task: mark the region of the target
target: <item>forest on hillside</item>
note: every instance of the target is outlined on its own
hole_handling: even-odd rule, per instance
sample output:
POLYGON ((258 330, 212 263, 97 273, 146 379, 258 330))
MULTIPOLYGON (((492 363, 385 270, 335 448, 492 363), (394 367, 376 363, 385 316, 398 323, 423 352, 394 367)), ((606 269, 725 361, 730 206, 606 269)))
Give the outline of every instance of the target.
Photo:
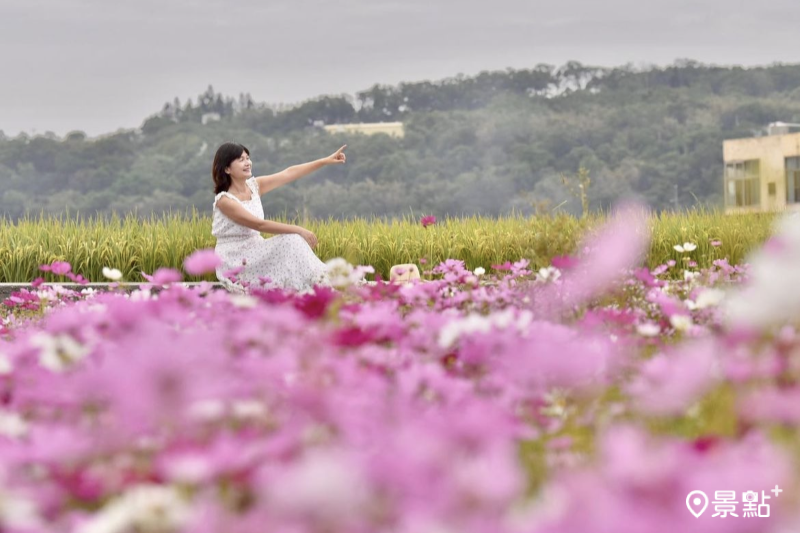
POLYGON ((379 84, 353 95, 326 95, 294 105, 266 106, 243 94, 233 99, 209 88, 194 101, 173 99, 134 130, 124 130, 92 139, 77 130, 60 138, 52 134, 10 137, 0 134, 0 214, 12 221, 26 214, 138 215, 145 217, 170 211, 210 213, 213 196, 210 168, 216 146, 225 141, 236 141, 250 148, 256 175, 276 172, 288 166, 323 157, 347 143, 348 164, 326 169, 264 196, 266 216, 297 216, 340 219, 367 216, 503 214, 566 211, 579 214, 582 205, 562 180, 573 180, 583 168, 591 179, 588 195, 590 209, 607 209, 618 197, 637 196, 657 210, 677 210, 700 206, 722 206, 722 140, 764 134, 765 126, 772 121, 800 122, 800 65, 776 65, 754 68, 709 66, 685 59, 668 66, 599 68, 571 62, 559 67, 546 65, 389 86, 379 84), (327 133, 321 125, 402 120, 405 130, 404 138, 327 133), (202 119, 216 113, 218 122, 202 119))

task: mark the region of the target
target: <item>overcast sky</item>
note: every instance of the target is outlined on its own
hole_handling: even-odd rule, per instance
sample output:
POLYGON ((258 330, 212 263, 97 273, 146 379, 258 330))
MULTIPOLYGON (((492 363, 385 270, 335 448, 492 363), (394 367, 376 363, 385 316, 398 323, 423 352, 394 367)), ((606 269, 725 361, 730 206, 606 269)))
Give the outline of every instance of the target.
POLYGON ((722 65, 766 65, 777 62, 800 63, 797 31, 800 12, 799 0, 526 0, 240 0, 235 2, 219 0, 0 0, 0 128, 5 134, 83 131, 92 136, 138 126, 174 97, 194 99, 211 83, 216 91, 232 97, 248 91, 257 102, 293 103, 323 94, 355 93, 376 83, 429 80, 489 70, 532 67, 539 63, 562 64, 570 59, 601 66, 668 64, 681 57, 722 65))

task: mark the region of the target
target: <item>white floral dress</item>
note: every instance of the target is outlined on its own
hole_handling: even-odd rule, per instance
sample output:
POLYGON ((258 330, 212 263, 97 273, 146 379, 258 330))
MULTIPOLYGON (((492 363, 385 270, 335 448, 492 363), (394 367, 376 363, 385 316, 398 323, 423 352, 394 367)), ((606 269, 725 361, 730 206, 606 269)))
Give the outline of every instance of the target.
POLYGON ((265 218, 256 178, 251 178, 246 181, 252 195, 250 200, 243 201, 228 192, 221 192, 215 196, 213 207, 212 234, 217 240, 215 251, 224 263, 216 269, 217 277, 230 292, 247 293, 246 281, 250 288, 281 288, 304 292, 312 290, 315 285, 329 285, 326 266, 315 254, 303 237, 298 234, 280 234, 264 239, 258 231, 235 223, 222 213, 217 207, 217 201, 224 195, 240 203, 248 212, 261 219, 265 218), (243 269, 235 276, 235 282, 225 274, 243 265, 243 269))

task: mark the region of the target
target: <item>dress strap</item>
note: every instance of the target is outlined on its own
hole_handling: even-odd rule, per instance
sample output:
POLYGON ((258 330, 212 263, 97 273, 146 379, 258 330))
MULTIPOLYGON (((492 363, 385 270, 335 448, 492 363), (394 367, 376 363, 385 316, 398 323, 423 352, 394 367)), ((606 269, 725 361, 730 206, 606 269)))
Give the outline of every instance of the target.
POLYGON ((253 193, 255 198, 256 198, 260 197, 259 190, 258 182, 257 182, 255 177, 253 177, 249 179, 248 178, 247 183, 253 193))
POLYGON ((241 200, 240 200, 233 195, 226 191, 224 191, 219 193, 215 196, 213 204, 213 208, 216 208, 216 203, 217 205, 218 200, 224 196, 226 196, 233 199, 241 204, 241 200))

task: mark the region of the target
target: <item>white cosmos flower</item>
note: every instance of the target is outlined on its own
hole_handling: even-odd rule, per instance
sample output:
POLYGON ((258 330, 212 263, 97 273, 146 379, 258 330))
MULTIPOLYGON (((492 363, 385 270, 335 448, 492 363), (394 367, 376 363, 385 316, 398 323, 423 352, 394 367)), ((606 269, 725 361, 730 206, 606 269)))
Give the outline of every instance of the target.
POLYGON ((729 324, 735 327, 746 326, 761 328, 796 321, 800 315, 800 295, 796 289, 800 283, 800 224, 795 216, 785 216, 777 222, 773 237, 775 246, 766 246, 752 254, 746 259, 749 264, 749 283, 745 286, 739 286, 725 297, 725 304, 721 307, 724 311, 729 324))
POLYGON ((204 421, 212 421, 220 419, 224 416, 226 408, 222 401, 215 399, 197 400, 189 406, 188 413, 189 417, 195 420, 204 421))
POLYGON ((258 301, 255 297, 248 295, 231 295, 231 302, 235 307, 240 308, 247 309, 254 308, 258 305, 258 301))
POLYGON ((652 322, 648 322, 637 325, 637 331, 639 335, 646 337, 653 337, 658 336, 661 330, 660 326, 652 322))
POLYGON ((209 480, 214 474, 214 470, 210 463, 209 458, 200 453, 185 453, 174 457, 169 457, 164 463, 164 469, 166 476, 170 481, 174 481, 185 484, 200 484, 209 480))
POLYGON ((329 259, 326 263, 328 279, 332 286, 339 289, 345 288, 352 285, 363 283, 365 274, 370 273, 374 273, 374 268, 371 266, 354 266, 345 259, 340 257, 329 259))
POLYGON ((106 505, 78 528, 78 533, 120 533, 128 531, 151 531, 176 532, 182 530, 191 517, 189 507, 175 488, 153 485, 138 485, 106 505))
POLYGON ((91 304, 81 307, 79 310, 80 313, 105 313, 107 310, 107 306, 104 304, 91 304))
POLYGON ((42 300, 53 301, 57 301, 58 297, 53 291, 46 289, 44 290, 40 290, 36 291, 36 295, 42 300))
POLYGON ((540 268, 537 276, 540 281, 556 281, 560 276, 561 272, 554 267, 550 266, 545 268, 540 268))
MULTIPOLYGON (((35 501, 26 495, 9 492, 5 488, 0 488, 0 523, 4 526, 3 531, 20 531, 43 531, 43 522, 39 514, 35 501)), ((6 480, 2 479, 0 486, 7 485, 6 480)), ((3 473, 1 478, 7 477, 3 473)))
POLYGON ((0 376, 10 374, 13 370, 13 366, 8 356, 0 351, 0 376))
POLYGON ((686 270, 684 270, 684 279, 685 281, 690 282, 699 277, 700 273, 698 272, 694 272, 686 270))
POLYGON ((329 274, 344 274, 349 273, 352 269, 352 265, 345 259, 341 257, 336 257, 327 261, 326 264, 328 268, 329 274))
POLYGON ((438 343, 441 348, 447 349, 454 345, 462 335, 478 333, 488 333, 494 328, 504 330, 513 326, 523 335, 534 317, 528 309, 515 314, 512 309, 508 308, 488 315, 472 313, 462 318, 457 318, 447 323, 439 332, 438 343))
POLYGON ((439 334, 438 343, 441 348, 449 348, 456 343, 460 336, 465 333, 470 333, 481 332, 485 333, 489 332, 491 328, 491 324, 484 316, 476 314, 471 314, 461 319, 457 319, 449 322, 440 330, 439 334))
POLYGON ((54 294, 69 295, 73 293, 73 291, 64 287, 60 285, 52 285, 48 288, 53 291, 54 294))
POLYGON ((28 425, 24 419, 16 412, 0 410, 0 435, 12 438, 13 439, 21 437, 27 434, 28 430, 28 425))
POLYGON ((474 271, 473 273, 477 276, 481 276, 485 274, 486 270, 482 267, 477 267, 474 271))
POLYGON ((695 305, 696 309, 704 309, 708 307, 717 306, 721 303, 725 296, 725 292, 719 289, 709 288, 700 293, 696 299, 695 305))
POLYGON ((153 294, 150 288, 143 289, 138 289, 128 293, 131 301, 143 301, 156 300, 158 295, 153 294))
POLYGON ((351 280, 355 283, 361 284, 366 282, 365 275, 369 273, 373 275, 375 271, 373 266, 369 265, 359 265, 354 268, 351 276, 351 280))
POLYGON ((233 402, 231 406, 233 415, 237 418, 244 419, 260 418, 267 414, 267 409, 263 402, 256 400, 239 400, 233 402))
POLYGON ((103 267, 102 272, 104 277, 113 281, 117 281, 122 278, 122 274, 120 270, 107 267, 103 267))
POLYGON ((677 251, 681 253, 684 253, 693 251, 697 248, 696 244, 690 242, 686 242, 682 245, 676 245, 672 247, 677 251))
POLYGON ((55 372, 61 372, 71 365, 85 357, 90 352, 89 348, 77 342, 73 337, 68 334, 62 333, 55 335, 51 335, 45 332, 38 332, 30 338, 30 344, 40 349, 39 360, 41 365, 46 368, 55 372))
POLYGON ((691 316, 678 314, 670 317, 670 322, 673 328, 678 331, 686 331, 692 327, 693 323, 691 316))

